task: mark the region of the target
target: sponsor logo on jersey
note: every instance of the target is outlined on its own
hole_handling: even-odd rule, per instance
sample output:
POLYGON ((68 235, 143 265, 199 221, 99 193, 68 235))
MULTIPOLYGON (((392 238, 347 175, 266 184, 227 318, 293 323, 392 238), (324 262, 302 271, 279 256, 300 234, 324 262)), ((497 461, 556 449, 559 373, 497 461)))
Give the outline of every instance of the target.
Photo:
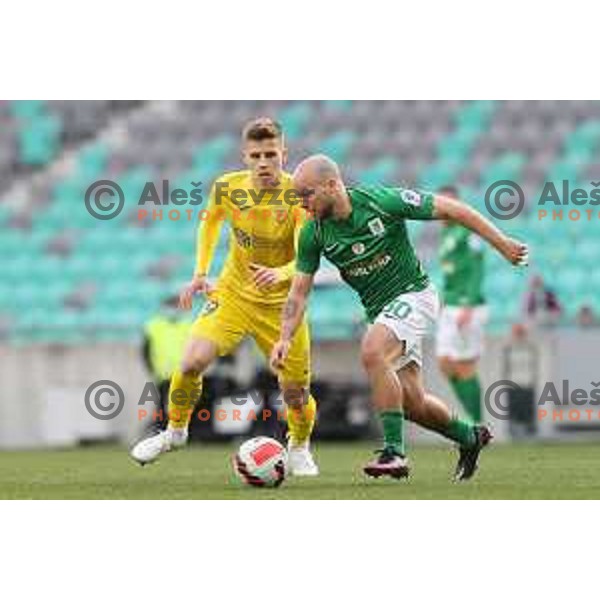
POLYGON ((381 220, 382 219, 378 217, 368 221, 368 226, 372 234, 376 236, 382 236, 385 232, 385 228, 381 220))
POLYGON ((385 267, 391 262, 392 258, 389 254, 382 253, 373 258, 375 259, 364 261, 346 270, 346 274, 352 277, 358 277, 367 276, 375 271, 385 267))
POLYGON ((251 249, 262 250, 273 250, 288 247, 290 242, 284 239, 258 236, 250 234, 239 228, 234 227, 233 232, 238 245, 247 250, 251 249))
POLYGON ((359 242, 356 243, 352 245, 352 250, 354 254, 359 255, 363 254, 365 251, 365 247, 363 243, 359 242))
POLYGON ((421 195, 413 190, 404 190, 401 194, 402 200, 408 204, 419 207, 421 205, 422 199, 421 195))
POLYGON ((207 300, 202 309, 200 313, 202 316, 206 316, 214 312, 219 306, 218 301, 213 299, 208 299, 210 300, 207 300))
POLYGON ((246 249, 252 248, 253 244, 252 236, 247 233, 241 229, 237 228, 233 228, 233 230, 237 243, 242 247, 246 249))

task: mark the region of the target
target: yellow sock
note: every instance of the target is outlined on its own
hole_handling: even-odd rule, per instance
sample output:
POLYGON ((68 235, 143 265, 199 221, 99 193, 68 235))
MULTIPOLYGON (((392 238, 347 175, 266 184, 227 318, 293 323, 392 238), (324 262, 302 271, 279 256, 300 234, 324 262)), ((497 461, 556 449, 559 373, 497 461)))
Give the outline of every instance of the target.
POLYGON ((173 429, 178 429, 187 428, 190 421, 193 410, 200 396, 202 389, 202 377, 195 375, 187 375, 178 370, 173 373, 170 384, 168 409, 169 423, 169 427, 173 429))
POLYGON ((307 403, 298 409, 294 409, 287 407, 286 412, 289 439, 292 445, 302 445, 309 441, 315 422, 317 405, 313 396, 309 395, 307 403))

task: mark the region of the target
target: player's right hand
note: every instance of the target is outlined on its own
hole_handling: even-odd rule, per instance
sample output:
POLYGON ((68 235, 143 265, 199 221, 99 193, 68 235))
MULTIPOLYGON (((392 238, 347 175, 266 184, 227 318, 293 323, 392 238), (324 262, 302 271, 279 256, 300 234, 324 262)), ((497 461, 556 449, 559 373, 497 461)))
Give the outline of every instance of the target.
POLYGON ((196 294, 208 294, 213 291, 213 287, 204 276, 194 276, 190 283, 185 286, 180 293, 179 298, 179 305, 182 310, 191 310, 193 303, 193 299, 196 294))
POLYGON ((283 340, 279 340, 275 345, 272 350, 270 362, 270 367, 275 371, 281 370, 289 352, 290 346, 290 342, 283 340))

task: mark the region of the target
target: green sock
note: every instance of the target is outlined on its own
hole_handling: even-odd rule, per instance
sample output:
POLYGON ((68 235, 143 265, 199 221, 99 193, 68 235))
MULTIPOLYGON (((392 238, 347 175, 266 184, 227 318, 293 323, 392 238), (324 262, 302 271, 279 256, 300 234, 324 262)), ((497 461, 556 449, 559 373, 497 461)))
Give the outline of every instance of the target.
POLYGON ((404 413, 400 410, 387 410, 379 412, 379 415, 382 423, 384 436, 384 444, 386 448, 390 448, 403 455, 405 454, 404 437, 404 413))
POLYGON ((455 377, 450 377, 450 382, 458 398, 469 417, 476 423, 481 423, 481 388, 478 376, 476 375, 468 379, 459 379, 455 377))
POLYGON ((461 446, 471 446, 475 444, 476 440, 473 424, 457 417, 453 417, 448 424, 446 431, 442 433, 450 439, 456 442, 461 446))

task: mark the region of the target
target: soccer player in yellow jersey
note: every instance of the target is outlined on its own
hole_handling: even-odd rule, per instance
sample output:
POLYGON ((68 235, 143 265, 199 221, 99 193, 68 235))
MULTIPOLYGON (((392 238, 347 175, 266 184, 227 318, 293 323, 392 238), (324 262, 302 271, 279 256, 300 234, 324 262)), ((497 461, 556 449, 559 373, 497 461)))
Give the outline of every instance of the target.
MULTIPOLYGON (((217 179, 211 189, 207 210, 198 230, 197 262, 193 278, 180 295, 180 306, 190 310, 194 294, 206 294, 207 301, 201 314, 193 326, 181 367, 172 377, 169 398, 169 424, 165 431, 139 442, 132 450, 132 457, 142 464, 151 462, 164 452, 183 446, 187 440, 187 430, 195 403, 201 391, 203 373, 217 357, 231 353, 245 336, 252 336, 266 357, 280 336, 280 317, 295 270, 295 249, 299 232, 306 218, 299 196, 295 198, 291 177, 283 168, 287 155, 281 127, 272 119, 262 118, 247 123, 242 133, 242 154, 247 170, 227 173, 217 179), (232 225, 228 256, 215 288, 206 280, 224 219, 232 225)), ((310 376, 310 346, 308 326, 305 320, 294 337, 285 367, 279 374, 279 382, 287 408, 290 470, 293 475, 318 475, 318 469, 308 448, 316 414, 316 403, 309 390, 310 376)))

